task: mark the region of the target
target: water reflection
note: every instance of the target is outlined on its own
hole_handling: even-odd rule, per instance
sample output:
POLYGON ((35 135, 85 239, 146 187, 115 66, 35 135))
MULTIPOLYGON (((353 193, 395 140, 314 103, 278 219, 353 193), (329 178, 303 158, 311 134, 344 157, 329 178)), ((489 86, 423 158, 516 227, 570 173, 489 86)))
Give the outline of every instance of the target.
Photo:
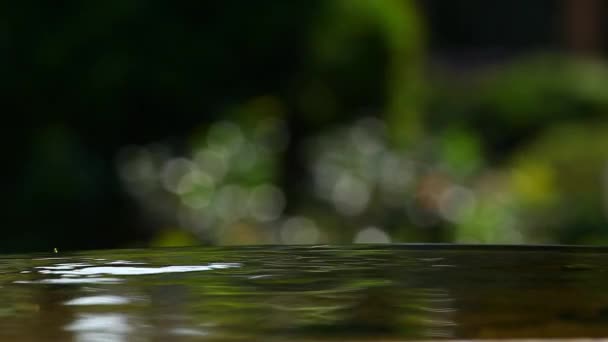
POLYGON ((39 267, 43 269, 37 271, 42 274, 54 274, 64 276, 82 276, 105 275, 144 275, 168 273, 178 273, 189 272, 206 271, 216 269, 221 269, 234 267, 238 267, 238 264, 212 264, 207 266, 176 266, 154 267, 124 267, 108 266, 59 269, 56 268, 62 266, 39 267))
POLYGON ((74 332, 74 337, 76 341, 89 342, 107 342, 112 341, 119 342, 128 340, 128 334, 134 330, 128 322, 128 318, 125 314, 107 313, 100 314, 82 314, 77 317, 74 322, 66 326, 64 330, 74 332))
POLYGON ((85 306, 90 305, 121 305, 130 303, 130 299, 126 297, 111 295, 100 295, 98 296, 92 296, 76 298, 65 302, 64 305, 77 305, 75 306, 81 305, 85 306))
POLYGON ((376 339, 467 338, 581 336, 607 336, 608 330, 605 324, 608 305, 608 293, 602 285, 607 280, 608 258, 604 253, 579 251, 541 251, 436 247, 432 248, 385 246, 355 246, 347 248, 326 246, 302 247, 262 247, 152 250, 148 251, 114 251, 106 253, 76 254, 59 259, 37 258, 0 259, 0 303, 0 340, 48 340, 107 341, 163 339, 196 340, 202 338, 214 340, 281 340, 376 339))
POLYGON ((55 284, 59 285, 64 284, 114 284, 122 282, 122 280, 117 278, 105 278, 92 277, 88 278, 61 278, 51 279, 29 280, 18 280, 13 283, 20 284, 36 284, 34 283, 43 284, 55 284))

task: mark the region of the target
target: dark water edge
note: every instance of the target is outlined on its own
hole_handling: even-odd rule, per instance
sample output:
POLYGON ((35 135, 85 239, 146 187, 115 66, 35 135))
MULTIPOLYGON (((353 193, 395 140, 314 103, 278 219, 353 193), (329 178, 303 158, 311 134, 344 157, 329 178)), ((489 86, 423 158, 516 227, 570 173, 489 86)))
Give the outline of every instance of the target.
POLYGON ((591 246, 558 246, 406 244, 385 245, 214 247, 92 251, 54 254, 8 255, 0 257, 0 341, 130 341, 169 340, 180 341, 343 341, 390 341, 444 339, 565 338, 599 338, 608 336, 608 248, 591 246))

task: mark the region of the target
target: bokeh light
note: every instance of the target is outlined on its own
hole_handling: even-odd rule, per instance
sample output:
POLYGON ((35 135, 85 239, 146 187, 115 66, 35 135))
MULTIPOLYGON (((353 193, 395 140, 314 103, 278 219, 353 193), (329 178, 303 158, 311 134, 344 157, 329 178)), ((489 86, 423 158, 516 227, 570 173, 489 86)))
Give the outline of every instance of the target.
POLYGON ((4 208, 10 208, 3 239, 6 250, 91 249, 95 248, 211 244, 350 243, 354 241, 608 244, 607 148, 608 144, 608 69, 600 42, 606 30, 602 25, 576 26, 599 21, 601 11, 586 11, 585 21, 572 17, 580 2, 572 0, 556 4, 508 2, 501 3, 394 0, 347 0, 229 5, 200 3, 187 7, 172 3, 155 4, 143 12, 133 0, 71 4, 66 11, 42 11, 30 4, 6 18, 10 42, 4 71, 7 107, 19 108, 12 116, 18 124, 3 136, 8 170, 4 208), (514 23, 511 13, 528 13, 514 23))

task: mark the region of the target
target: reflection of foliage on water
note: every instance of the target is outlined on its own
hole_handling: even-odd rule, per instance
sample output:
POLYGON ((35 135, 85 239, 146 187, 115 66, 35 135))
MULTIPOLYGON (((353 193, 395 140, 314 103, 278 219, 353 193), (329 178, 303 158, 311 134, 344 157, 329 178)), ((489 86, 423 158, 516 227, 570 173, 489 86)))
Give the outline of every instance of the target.
POLYGON ((18 336, 25 340, 68 340, 74 335, 98 332, 145 339, 184 336, 242 340, 264 339, 339 340, 354 338, 362 340, 392 340, 451 337, 464 339, 509 337, 602 336, 606 335, 605 314, 608 298, 604 289, 608 259, 603 249, 536 247, 388 246, 376 247, 359 245, 348 247, 269 247, 120 250, 65 254, 60 257, 22 256, 0 260, 0 299, 3 305, 0 311, 0 340, 14 340, 18 336), (124 272, 100 274, 91 279, 88 272, 77 274, 46 272, 111 266, 114 271, 124 268, 163 269, 169 266, 203 266, 201 271, 180 273, 132 274, 124 272), (103 296, 123 299, 119 302, 100 302, 84 304, 82 300, 103 296), (79 331, 77 322, 99 317, 98 325, 86 325, 79 331), (204 268, 214 264, 231 264, 231 268, 204 268), (81 281, 68 284, 48 281, 66 279, 81 281), (103 320, 104 317, 122 317, 118 320, 103 320), (102 322, 118 322, 114 327, 102 322), (98 281, 112 277, 114 282, 98 281))
POLYGON ((293 334, 299 336, 374 336, 385 335, 415 336, 440 332, 443 323, 449 325, 450 308, 443 306, 447 303, 432 301, 438 298, 443 298, 445 294, 431 289, 408 286, 407 282, 397 284, 396 279, 404 279, 409 275, 402 270, 420 267, 419 263, 410 258, 396 258, 387 251, 341 249, 337 250, 281 249, 271 250, 260 248, 240 256, 224 253, 222 260, 243 261, 243 268, 216 272, 201 282, 187 282, 190 298, 194 303, 191 314, 221 331, 234 331, 243 334, 293 334))
MULTIPOLYGON (((9 267, 0 264, 0 286, 11 290, 0 293, 7 309, 3 313, 17 325, 36 318, 40 313, 63 312, 63 326, 90 314, 119 311, 143 335, 165 336, 170 329, 187 328, 213 336, 244 338, 248 336, 293 336, 327 338, 345 336, 371 337, 378 336, 430 336, 449 332, 452 310, 447 291, 427 287, 426 280, 414 276, 424 270, 425 263, 405 253, 366 248, 251 248, 168 249, 141 251, 118 250, 111 254, 81 254, 59 259, 29 259, 9 267), (211 265, 219 261, 240 266, 199 272, 132 276, 106 275, 121 281, 113 283, 47 284, 36 281, 64 278, 43 270, 61 270, 72 267, 80 268, 113 265, 117 267, 157 267, 171 265, 211 265), (72 299, 96 295, 111 295, 126 299, 121 305, 67 305, 72 299)), ((85 274, 71 279, 90 280, 85 274)), ((4 321, 0 326, 6 326, 9 321, 4 321)))

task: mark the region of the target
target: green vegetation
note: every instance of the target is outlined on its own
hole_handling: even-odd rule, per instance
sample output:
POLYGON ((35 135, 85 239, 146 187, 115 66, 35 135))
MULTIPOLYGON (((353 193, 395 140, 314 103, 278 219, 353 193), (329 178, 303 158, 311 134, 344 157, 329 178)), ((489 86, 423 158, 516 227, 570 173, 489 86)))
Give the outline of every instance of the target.
POLYGON ((57 9, 26 1, 5 6, 2 20, 16 39, 5 42, 14 54, 4 54, 2 86, 17 124, 4 136, 9 165, 3 207, 8 208, 2 250, 49 250, 60 244, 62 250, 125 246, 157 246, 207 244, 275 244, 389 242, 575 243, 602 244, 607 241, 608 193, 607 158, 608 70, 606 64, 552 53, 523 55, 495 65, 467 70, 441 68, 431 62, 427 26, 413 0, 368 1, 350 0, 239 3, 151 4, 135 0, 113 0, 100 3, 68 3, 57 9))

